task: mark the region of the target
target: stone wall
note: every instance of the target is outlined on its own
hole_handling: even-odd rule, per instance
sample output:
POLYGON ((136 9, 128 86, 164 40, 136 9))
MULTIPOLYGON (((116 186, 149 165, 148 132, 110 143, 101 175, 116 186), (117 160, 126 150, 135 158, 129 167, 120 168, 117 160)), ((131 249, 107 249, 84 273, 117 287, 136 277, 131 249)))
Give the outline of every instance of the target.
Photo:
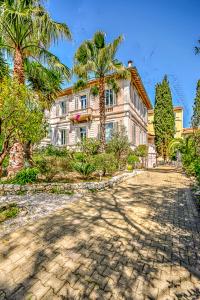
POLYGON ((129 178, 133 177, 142 172, 143 171, 138 171, 136 170, 131 173, 125 173, 118 175, 114 177, 109 180, 97 182, 93 182, 73 183, 74 184, 66 183, 57 183, 53 182, 51 183, 29 184, 25 185, 7 184, 0 184, 0 195, 14 194, 22 192, 32 193, 45 192, 53 192, 57 189, 60 193, 68 191, 78 191, 83 192, 87 190, 102 190, 107 188, 111 188, 117 184, 129 178))

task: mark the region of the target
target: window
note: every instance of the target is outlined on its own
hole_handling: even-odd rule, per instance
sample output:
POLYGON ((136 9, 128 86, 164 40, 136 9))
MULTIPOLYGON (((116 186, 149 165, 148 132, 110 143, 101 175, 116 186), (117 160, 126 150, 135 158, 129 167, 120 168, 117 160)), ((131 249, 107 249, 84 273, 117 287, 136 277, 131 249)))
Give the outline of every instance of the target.
POLYGON ((52 129, 49 123, 48 127, 47 138, 51 139, 52 137, 52 129))
POLYGON ((107 90, 105 92, 105 102, 106 106, 113 106, 114 104, 114 99, 113 90, 111 89, 107 90))
POLYGON ((56 117, 60 116, 59 115, 59 104, 56 104, 55 109, 56 113, 56 117))
POLYGON ((60 130, 61 138, 61 145, 66 145, 67 143, 67 130, 66 129, 62 129, 60 130))
POLYGON ((140 113, 143 118, 144 112, 144 107, 142 102, 140 102, 140 113))
POLYGON ((140 144, 143 144, 143 133, 141 129, 140 132, 140 144))
POLYGON ((147 121, 147 109, 144 105, 144 120, 147 121))
POLYGON ((81 109, 83 110, 87 108, 87 96, 86 95, 82 95, 80 98, 81 102, 81 109))
POLYGON ((135 146, 136 143, 136 126, 137 125, 133 124, 132 129, 132 141, 135 146))
POLYGON ((61 113, 63 115, 65 115, 67 112, 66 101, 62 101, 61 103, 60 101, 61 113))
POLYGON ((87 134, 86 127, 80 127, 80 136, 81 140, 85 139, 87 136, 87 134))
POLYGON ((138 94, 137 95, 137 107, 138 113, 140 110, 140 98, 138 94))
POLYGON ((135 91, 134 92, 134 105, 136 109, 137 103, 137 95, 135 91))
POLYGON ((146 144, 147 142, 147 137, 146 132, 143 132, 143 144, 146 144))
POLYGON ((105 127, 106 142, 107 141, 109 141, 111 139, 114 127, 114 123, 112 121, 111 123, 107 123, 105 127))

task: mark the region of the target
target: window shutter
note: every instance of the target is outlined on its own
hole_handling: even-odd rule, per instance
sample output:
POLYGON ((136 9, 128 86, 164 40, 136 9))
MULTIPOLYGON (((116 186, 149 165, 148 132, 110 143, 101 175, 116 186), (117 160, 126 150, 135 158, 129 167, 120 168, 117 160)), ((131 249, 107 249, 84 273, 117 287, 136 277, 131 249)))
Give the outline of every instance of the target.
POLYGON ((114 122, 113 124, 113 128, 114 132, 117 132, 119 128, 117 127, 119 127, 119 123, 118 122, 114 122))
POLYGON ((100 124, 98 124, 98 128, 97 131, 98 129, 97 135, 97 139, 100 139, 100 124))
POLYGON ((59 115, 59 112, 60 106, 57 102, 56 107, 56 117, 60 116, 59 115))
POLYGON ((69 112, 69 99, 67 99, 66 104, 66 114, 70 113, 69 112))
POLYGON ((113 90, 113 105, 117 105, 117 95, 113 90))
POLYGON ((66 129, 66 145, 70 144, 69 143, 69 129, 66 129))
POLYGON ((80 139, 80 129, 81 128, 77 127, 75 129, 75 143, 79 143, 78 142, 80 139))
POLYGON ((78 110, 79 106, 78 108, 79 104, 79 97, 77 95, 75 98, 75 110, 78 110))

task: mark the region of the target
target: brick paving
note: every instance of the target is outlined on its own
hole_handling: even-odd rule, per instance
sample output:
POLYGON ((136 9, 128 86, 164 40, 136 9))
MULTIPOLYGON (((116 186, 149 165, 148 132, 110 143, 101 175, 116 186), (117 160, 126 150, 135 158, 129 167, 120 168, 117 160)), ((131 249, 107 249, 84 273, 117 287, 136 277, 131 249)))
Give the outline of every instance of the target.
POLYGON ((114 189, 90 194, 47 217, 41 219, 34 223, 25 226, 1 238, 0 249, 0 299, 70 299, 131 299, 135 300, 146 299, 162 299, 167 300, 176 299, 191 300, 200 299, 200 218, 190 197, 189 182, 181 173, 169 168, 163 168, 146 172, 121 184, 114 189))

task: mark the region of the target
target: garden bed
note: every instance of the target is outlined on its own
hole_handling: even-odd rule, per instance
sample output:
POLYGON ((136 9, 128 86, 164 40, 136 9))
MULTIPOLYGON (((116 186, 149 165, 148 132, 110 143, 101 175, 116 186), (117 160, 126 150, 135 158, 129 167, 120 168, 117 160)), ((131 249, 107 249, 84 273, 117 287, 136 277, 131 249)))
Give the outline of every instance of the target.
POLYGON ((16 203, 8 203, 10 204, 5 204, 0 206, 0 223, 1 223, 8 219, 16 217, 18 215, 20 211, 20 209, 16 203))
POLYGON ((47 183, 45 182, 30 184, 23 185, 11 184, 0 184, 0 195, 27 193, 49 192, 50 193, 64 193, 74 191, 78 191, 80 192, 88 190, 94 191, 95 190, 102 190, 110 187, 110 188, 128 178, 135 176, 143 171, 134 170, 134 171, 130 173, 126 172, 122 174, 115 176, 110 179, 105 180, 97 182, 92 181, 86 182, 69 183, 59 182, 51 182, 47 183))

